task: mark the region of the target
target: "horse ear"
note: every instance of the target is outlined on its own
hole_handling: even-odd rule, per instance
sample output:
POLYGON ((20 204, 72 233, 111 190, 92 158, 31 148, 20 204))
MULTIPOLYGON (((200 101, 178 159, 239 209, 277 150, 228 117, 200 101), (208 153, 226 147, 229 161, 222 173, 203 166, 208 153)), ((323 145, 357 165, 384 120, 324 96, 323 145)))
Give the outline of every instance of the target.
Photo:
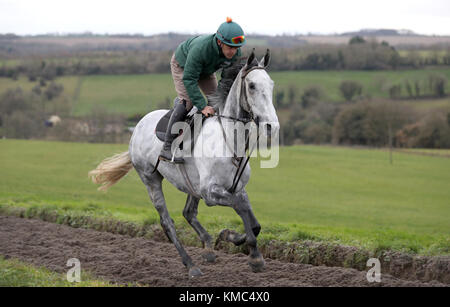
POLYGON ((262 58, 259 64, 259 65, 264 67, 265 68, 269 65, 270 61, 270 51, 271 50, 267 49, 266 53, 263 59, 262 58))
POLYGON ((247 61, 246 65, 249 66, 253 61, 255 57, 255 48, 253 48, 252 52, 248 58, 247 61))

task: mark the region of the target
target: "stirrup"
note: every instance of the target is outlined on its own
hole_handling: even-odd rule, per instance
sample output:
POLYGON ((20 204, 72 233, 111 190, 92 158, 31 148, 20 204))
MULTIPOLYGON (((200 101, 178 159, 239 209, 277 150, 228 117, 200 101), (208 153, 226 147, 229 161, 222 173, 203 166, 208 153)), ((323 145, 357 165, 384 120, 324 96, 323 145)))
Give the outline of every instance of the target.
POLYGON ((161 161, 167 162, 175 164, 182 164, 184 163, 184 159, 182 157, 176 158, 175 159, 175 154, 174 156, 173 154, 171 159, 167 159, 167 158, 161 155, 159 155, 158 159, 161 161))

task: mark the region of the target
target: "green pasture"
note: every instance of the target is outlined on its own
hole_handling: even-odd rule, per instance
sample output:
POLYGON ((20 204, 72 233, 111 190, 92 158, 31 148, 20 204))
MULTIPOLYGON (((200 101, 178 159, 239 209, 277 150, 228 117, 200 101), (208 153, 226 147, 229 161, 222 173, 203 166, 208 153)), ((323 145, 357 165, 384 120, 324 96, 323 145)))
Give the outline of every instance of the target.
POLYGON ((73 115, 86 115, 91 111, 93 106, 101 106, 110 112, 115 113, 123 113, 129 115, 140 114, 144 114, 156 109, 158 104, 162 102, 168 97, 171 101, 176 95, 171 74, 149 74, 147 75, 87 76, 83 78, 82 84, 78 99, 74 100, 73 111, 73 115))
MULTIPOLYGON (((86 76, 66 76, 55 79, 57 83, 63 84, 64 88, 63 96, 72 104, 72 115, 78 116, 90 114, 95 107, 100 107, 112 113, 119 113, 127 115, 144 114, 155 109, 168 98, 171 102, 176 95, 172 79, 170 74, 149 74, 147 75, 108 75, 86 76)), ((429 75, 434 74, 444 75, 450 81, 450 69, 429 69, 425 70, 385 71, 303 71, 269 72, 275 83, 274 91, 284 91, 286 101, 288 97, 288 89, 293 86, 296 91, 296 101, 300 98, 305 88, 314 85, 320 87, 324 94, 323 101, 340 102, 344 100, 340 93, 339 87, 342 81, 347 80, 357 81, 363 85, 363 95, 372 98, 389 98, 388 88, 392 85, 401 83, 403 87, 403 96, 407 96, 404 84, 405 80, 412 82, 416 79, 426 83, 429 75)), ((6 78, 0 78, 0 94, 11 88, 21 87, 29 92, 38 82, 29 82, 25 76, 21 76, 17 81, 6 78)), ((413 100, 414 103, 426 108, 433 106, 440 102, 441 106, 450 106, 450 98, 439 99, 413 100)), ((446 92, 450 93, 450 82, 446 83, 446 92)))
MULTIPOLYGON (((291 241, 308 239, 338 243, 372 249, 391 249, 431 255, 450 254, 450 159, 446 158, 400 153, 393 153, 393 165, 389 161, 389 153, 383 150, 312 146, 281 147, 279 163, 276 168, 261 169, 259 157, 251 160, 252 176, 247 188, 254 212, 262 226, 260 239, 291 241)), ((94 168, 102 159, 127 150, 127 145, 74 143, 13 140, 0 140, 0 207, 20 207, 33 210, 43 207, 74 214, 85 214, 147 224, 159 224, 159 218, 149 199, 145 188, 134 170, 106 193, 100 192, 87 176, 88 171, 94 168)), ((199 210, 199 219, 214 237, 222 228, 231 228, 242 231, 242 221, 232 209, 220 207, 207 207, 201 200, 199 210)), ((169 211, 177 225, 188 225, 181 214, 187 197, 165 181, 164 190, 169 211)))
MULTIPOLYGON (((345 80, 349 80, 358 82, 363 85, 362 95, 373 98, 389 98, 389 87, 398 84, 402 84, 403 88, 403 95, 407 96, 404 83, 407 79, 411 83, 417 80, 425 82, 428 81, 428 76, 434 74, 443 75, 448 80, 450 80, 450 69, 426 69, 422 70, 409 70, 387 71, 306 71, 296 72, 292 71, 278 72, 271 72, 270 75, 275 83, 275 90, 286 90, 291 84, 295 86, 300 95, 307 86, 319 86, 323 91, 325 95, 324 99, 330 101, 344 101, 339 89, 341 82, 345 80)), ((450 89, 450 82, 446 83, 446 92, 448 93, 450 89)))

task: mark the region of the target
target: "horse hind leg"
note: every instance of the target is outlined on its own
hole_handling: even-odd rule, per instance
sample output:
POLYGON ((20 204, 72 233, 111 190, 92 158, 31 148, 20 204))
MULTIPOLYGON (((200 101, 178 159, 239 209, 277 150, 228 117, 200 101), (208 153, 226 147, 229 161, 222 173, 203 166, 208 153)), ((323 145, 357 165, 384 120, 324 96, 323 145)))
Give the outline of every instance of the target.
POLYGON ((149 196, 160 216, 160 222, 163 229, 165 233, 169 239, 175 246, 182 259, 182 263, 186 266, 189 271, 189 277, 193 277, 198 276, 203 274, 199 268, 195 266, 191 258, 187 253, 182 245, 179 241, 177 237, 175 227, 167 209, 162 189, 162 177, 158 172, 149 177, 145 177, 144 182, 147 188, 149 196))
POLYGON ((202 256, 206 261, 211 263, 215 262, 216 256, 214 252, 213 253, 212 239, 211 235, 206 231, 197 219, 199 199, 191 195, 188 195, 185 206, 183 211, 183 215, 196 232, 203 244, 205 250, 202 254, 202 256))

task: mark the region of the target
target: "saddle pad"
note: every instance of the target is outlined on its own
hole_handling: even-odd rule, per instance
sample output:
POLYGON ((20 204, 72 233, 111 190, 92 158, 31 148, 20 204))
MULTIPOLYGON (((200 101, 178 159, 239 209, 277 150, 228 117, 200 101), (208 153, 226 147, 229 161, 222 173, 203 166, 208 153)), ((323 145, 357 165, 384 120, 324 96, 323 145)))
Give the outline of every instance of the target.
POLYGON ((158 138, 160 140, 164 142, 165 140, 165 136, 169 120, 173 111, 173 109, 172 109, 166 113, 159 121, 157 124, 155 131, 156 135, 158 138))

